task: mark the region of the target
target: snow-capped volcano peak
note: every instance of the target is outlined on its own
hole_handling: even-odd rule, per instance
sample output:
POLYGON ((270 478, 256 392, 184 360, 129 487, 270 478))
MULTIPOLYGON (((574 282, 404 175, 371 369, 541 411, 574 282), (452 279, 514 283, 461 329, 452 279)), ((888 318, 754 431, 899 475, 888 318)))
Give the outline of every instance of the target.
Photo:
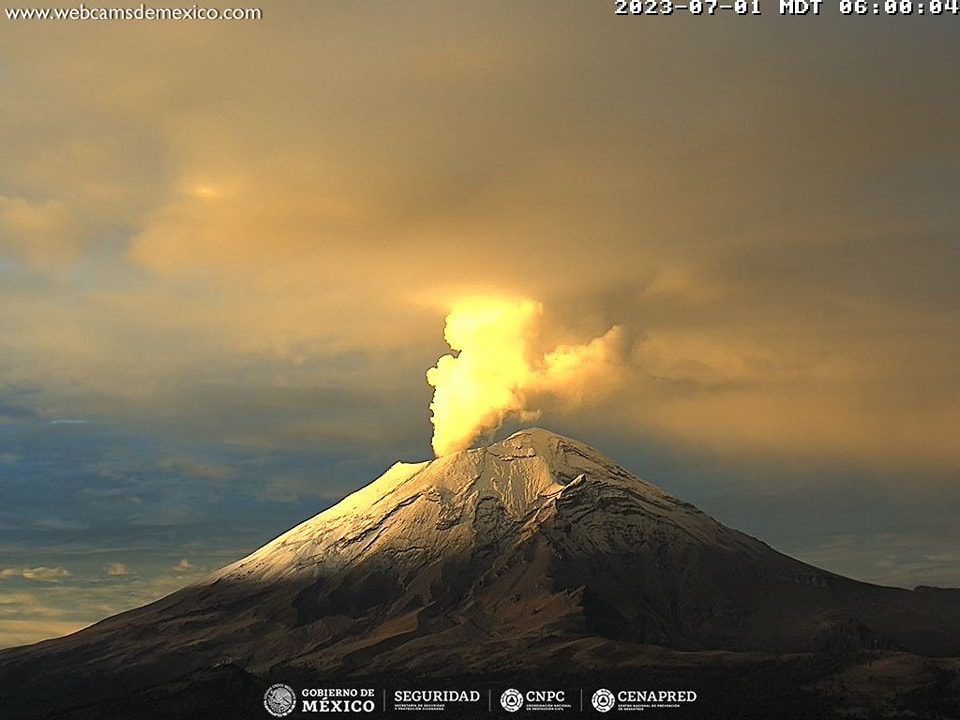
POLYGON ((637 478, 586 444, 537 428, 520 430, 504 440, 485 447, 457 452, 423 463, 396 463, 379 478, 240 561, 218 572, 217 577, 264 581, 306 574, 324 575, 339 568, 375 559, 403 566, 432 561, 444 555, 466 551, 478 541, 478 533, 497 532, 497 542, 520 542, 558 517, 558 506, 578 507, 579 531, 587 527, 601 529, 612 507, 653 518, 668 519, 671 526, 689 533, 729 543, 735 535, 689 505, 637 478), (484 525, 483 516, 496 517, 496 528, 484 525))

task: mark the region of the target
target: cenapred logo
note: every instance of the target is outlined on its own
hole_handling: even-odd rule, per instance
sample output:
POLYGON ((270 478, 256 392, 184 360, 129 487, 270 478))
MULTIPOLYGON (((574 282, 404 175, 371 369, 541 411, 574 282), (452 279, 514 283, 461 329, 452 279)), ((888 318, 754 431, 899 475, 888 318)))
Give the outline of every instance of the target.
POLYGON ((615 695, 609 689, 601 688, 594 693, 591 699, 592 704, 595 709, 600 712, 605 713, 613 709, 616 703, 615 695))
POLYGON ((282 683, 277 683, 270 686, 264 694, 264 706, 268 713, 275 717, 285 717, 294 711, 297 699, 295 691, 287 685, 282 683))
POLYGON ((500 699, 501 706, 508 712, 516 712, 522 708, 524 701, 523 696, 520 691, 511 688, 504 691, 500 699))

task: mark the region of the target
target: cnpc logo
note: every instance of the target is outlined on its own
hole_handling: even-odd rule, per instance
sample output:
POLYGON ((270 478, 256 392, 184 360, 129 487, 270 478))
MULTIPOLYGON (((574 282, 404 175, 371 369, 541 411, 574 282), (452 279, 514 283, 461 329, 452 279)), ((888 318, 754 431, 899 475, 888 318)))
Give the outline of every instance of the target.
POLYGON ((523 696, 520 691, 513 688, 509 688, 503 692, 500 698, 500 702, 503 709, 509 712, 515 712, 521 709, 524 703, 523 696))

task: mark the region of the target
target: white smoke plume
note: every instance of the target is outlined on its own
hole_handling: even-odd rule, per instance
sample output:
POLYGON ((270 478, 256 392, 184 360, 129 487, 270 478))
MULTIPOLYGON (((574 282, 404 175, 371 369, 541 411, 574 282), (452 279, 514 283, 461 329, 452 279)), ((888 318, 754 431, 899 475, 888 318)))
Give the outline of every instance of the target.
POLYGON ((431 409, 434 431, 432 443, 435 453, 440 456, 469 447, 478 437, 496 431, 509 417, 525 421, 536 420, 546 407, 574 407, 608 393, 616 383, 627 340, 623 328, 615 325, 602 335, 583 343, 558 343, 544 350, 543 305, 530 299, 472 298, 456 303, 446 318, 445 340, 455 353, 442 356, 427 373, 427 382, 435 388, 431 409))

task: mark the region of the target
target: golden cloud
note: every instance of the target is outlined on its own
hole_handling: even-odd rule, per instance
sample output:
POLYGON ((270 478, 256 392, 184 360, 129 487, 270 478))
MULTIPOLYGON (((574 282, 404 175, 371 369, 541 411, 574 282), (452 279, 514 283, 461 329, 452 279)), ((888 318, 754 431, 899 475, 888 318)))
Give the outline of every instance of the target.
MULTIPOLYGON (((599 392, 598 410, 572 413, 525 385, 525 403, 563 419, 617 417, 616 432, 751 453, 829 455, 876 466, 960 468, 960 449, 951 434, 960 393, 955 251, 958 220, 947 182, 956 97, 949 65, 930 59, 954 49, 934 38, 882 74, 845 44, 819 48, 861 80, 855 94, 812 67, 748 62, 762 38, 753 27, 737 28, 719 64, 703 34, 672 29, 639 43, 636 32, 598 20, 594 8, 570 5, 562 20, 546 25, 532 5, 470 9, 471 37, 461 34, 466 9, 431 2, 412 10, 399 31, 371 8, 303 3, 273 13, 255 28, 131 28, 5 27, 1 51, 10 110, 0 121, 0 142, 9 150, 0 169, 0 272, 5 292, 0 312, 0 381, 44 389, 44 403, 84 416, 100 414, 240 442, 304 442, 345 433, 344 423, 304 412, 297 398, 316 388, 343 390, 340 411, 366 391, 385 407, 350 428, 372 444, 394 432, 395 414, 425 421, 422 369, 441 353, 442 317, 452 302, 477 294, 538 299, 569 331, 548 347, 534 347, 538 369, 583 405, 612 377, 619 392, 599 392), (239 413, 240 399, 215 418, 197 400, 212 387, 258 396, 257 412, 239 413), (639 65, 670 69, 656 76, 621 71, 639 65), (733 79, 721 69, 733 64, 753 69, 733 79)), ((507 400, 492 395, 478 427, 494 424, 507 400)), ((440 444, 452 448, 473 431, 462 430, 440 444)))
POLYGON ((46 582, 56 582, 71 575, 67 569, 59 566, 53 567, 40 566, 35 568, 22 567, 18 568, 12 567, 0 569, 0 578, 5 578, 20 577, 30 580, 46 582))

